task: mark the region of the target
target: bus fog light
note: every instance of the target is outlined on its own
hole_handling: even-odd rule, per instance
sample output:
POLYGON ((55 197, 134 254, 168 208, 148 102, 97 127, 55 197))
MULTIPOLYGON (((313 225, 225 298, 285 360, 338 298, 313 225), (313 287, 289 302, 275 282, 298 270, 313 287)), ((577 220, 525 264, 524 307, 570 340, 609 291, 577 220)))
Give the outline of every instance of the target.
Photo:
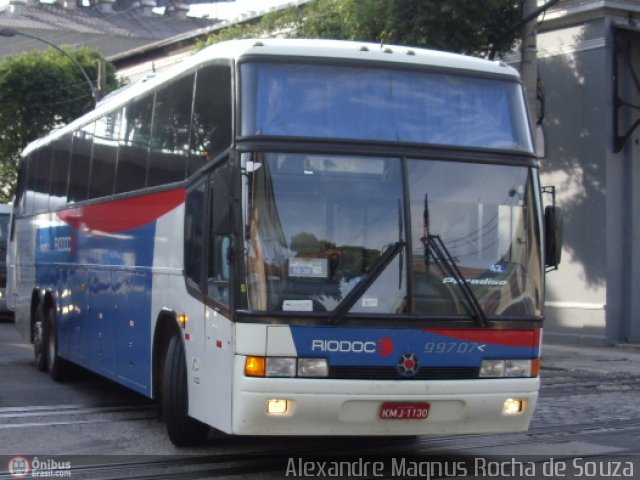
POLYGON ((505 360, 483 360, 481 366, 479 376, 482 377, 504 377, 505 371, 505 360))
POLYGON ((289 401, 282 399, 273 399, 267 401, 267 413, 270 414, 282 415, 287 413, 289 409, 289 401))
POLYGON ((527 400, 513 399, 509 399, 505 400, 502 410, 503 415, 518 415, 526 412, 527 406, 527 400))
POLYGON ((531 360, 505 360, 505 377, 531 377, 531 368, 532 364, 531 360))
POLYGON ((327 359, 323 358, 300 358, 298 361, 298 367, 297 372, 299 377, 328 377, 328 364, 327 359))
POLYGON ((295 377, 296 373, 296 358, 274 357, 268 357, 266 365, 266 377, 295 377))

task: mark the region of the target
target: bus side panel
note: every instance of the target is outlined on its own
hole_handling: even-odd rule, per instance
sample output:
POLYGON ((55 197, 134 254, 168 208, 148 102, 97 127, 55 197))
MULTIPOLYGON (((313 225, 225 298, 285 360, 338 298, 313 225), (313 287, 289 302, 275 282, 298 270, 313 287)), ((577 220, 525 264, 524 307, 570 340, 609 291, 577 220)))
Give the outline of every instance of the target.
POLYGON ((25 238, 34 238, 33 249, 19 256, 27 268, 23 268, 24 274, 28 276, 30 259, 35 272, 31 282, 25 277, 21 294, 25 297, 35 287, 48 290, 53 294, 58 313, 60 355, 81 365, 146 395, 151 395, 151 334, 155 319, 151 314, 151 293, 153 289, 153 275, 152 271, 157 219, 184 202, 184 190, 175 190, 80 207, 37 217, 28 221, 35 229, 25 233, 25 238))

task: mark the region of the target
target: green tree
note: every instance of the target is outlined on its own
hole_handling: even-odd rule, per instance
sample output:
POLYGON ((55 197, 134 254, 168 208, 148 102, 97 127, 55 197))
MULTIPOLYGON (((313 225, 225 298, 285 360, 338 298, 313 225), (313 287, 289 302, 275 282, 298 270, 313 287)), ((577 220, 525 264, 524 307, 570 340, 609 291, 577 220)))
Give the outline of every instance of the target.
MULTIPOLYGON (((93 108, 94 101, 90 88, 80 70, 65 56, 53 48, 40 52, 32 52, 5 58, 0 64, 0 202, 8 202, 14 193, 20 152, 31 141, 68 122, 93 108)), ((98 61, 103 59, 100 53, 92 49, 65 49, 84 69, 90 78, 97 78, 98 61)), ((118 86, 114 65, 107 63, 107 91, 113 90, 118 86)))
POLYGON ((518 32, 505 33, 521 19, 521 2, 516 0, 316 0, 298 7, 291 7, 281 12, 274 12, 264 16, 259 22, 234 26, 210 37, 202 46, 233 38, 289 37, 294 38, 327 38, 353 40, 431 48, 475 55, 486 55, 492 45, 499 40, 498 51, 503 52, 511 48, 518 32))

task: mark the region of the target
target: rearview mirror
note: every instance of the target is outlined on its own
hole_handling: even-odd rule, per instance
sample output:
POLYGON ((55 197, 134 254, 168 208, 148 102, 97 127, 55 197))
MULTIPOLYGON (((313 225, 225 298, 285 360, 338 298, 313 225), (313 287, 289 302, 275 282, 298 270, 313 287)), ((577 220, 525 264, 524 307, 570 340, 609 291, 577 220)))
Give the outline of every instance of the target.
POLYGON ((545 209, 545 216, 544 220, 545 226, 545 230, 544 234, 545 240, 545 265, 548 270, 555 270, 560 265, 563 239, 563 219, 562 208, 555 206, 547 206, 545 209))

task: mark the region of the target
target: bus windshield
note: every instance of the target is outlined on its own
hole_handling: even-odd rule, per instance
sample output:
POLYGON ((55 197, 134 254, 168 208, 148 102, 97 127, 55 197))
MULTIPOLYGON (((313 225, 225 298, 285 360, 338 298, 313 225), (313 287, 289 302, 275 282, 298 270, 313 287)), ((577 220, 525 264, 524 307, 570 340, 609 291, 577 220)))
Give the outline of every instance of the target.
POLYGON ((342 66, 253 62, 242 64, 242 135, 284 136, 401 142, 469 147, 494 148, 529 152, 533 150, 528 129, 521 86, 514 81, 439 73, 342 66))
POLYGON ((387 263, 347 311, 353 314, 401 314, 425 317, 450 316, 473 316, 473 309, 461 286, 465 281, 486 316, 519 317, 541 315, 541 281, 540 236, 531 170, 523 167, 428 160, 350 156, 258 153, 243 155, 245 182, 246 291, 249 309, 260 312, 333 312, 353 289, 361 285, 387 251, 387 263), (436 254, 434 244, 437 239, 448 257, 436 254))

